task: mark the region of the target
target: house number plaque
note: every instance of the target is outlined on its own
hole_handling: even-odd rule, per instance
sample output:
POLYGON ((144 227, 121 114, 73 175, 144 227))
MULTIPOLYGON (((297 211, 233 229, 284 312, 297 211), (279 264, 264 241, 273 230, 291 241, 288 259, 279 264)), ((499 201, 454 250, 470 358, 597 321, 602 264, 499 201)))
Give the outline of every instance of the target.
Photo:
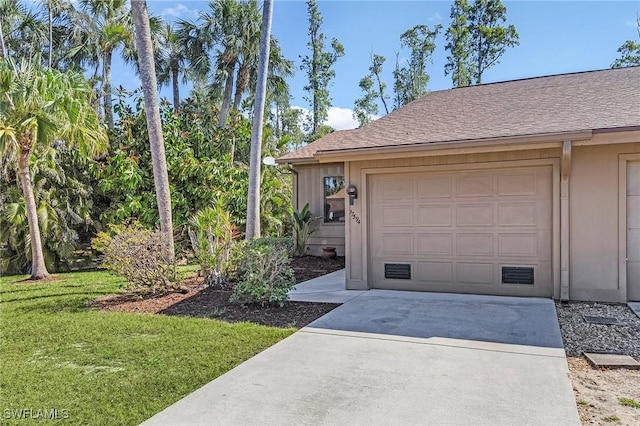
POLYGON ((362 223, 361 222, 359 217, 354 211, 350 209, 350 215, 351 219, 352 219, 358 224, 362 223))

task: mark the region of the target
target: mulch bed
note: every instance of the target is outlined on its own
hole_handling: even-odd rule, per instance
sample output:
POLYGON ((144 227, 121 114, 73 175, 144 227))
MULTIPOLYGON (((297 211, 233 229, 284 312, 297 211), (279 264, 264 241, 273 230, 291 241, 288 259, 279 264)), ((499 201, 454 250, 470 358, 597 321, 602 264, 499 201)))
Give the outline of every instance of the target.
MULTIPOLYGON (((204 286, 202 277, 191 277, 184 282, 186 293, 171 293, 158 295, 140 296, 123 294, 96 299, 91 306, 107 311, 118 311, 213 318, 229 322, 239 322, 243 321, 278 327, 302 327, 337 307, 340 304, 323 303, 289 302, 284 307, 274 306, 243 305, 229 303, 230 291, 220 290, 204 286)), ((298 283, 345 268, 344 257, 328 260, 311 256, 294 258, 291 263, 298 283)))

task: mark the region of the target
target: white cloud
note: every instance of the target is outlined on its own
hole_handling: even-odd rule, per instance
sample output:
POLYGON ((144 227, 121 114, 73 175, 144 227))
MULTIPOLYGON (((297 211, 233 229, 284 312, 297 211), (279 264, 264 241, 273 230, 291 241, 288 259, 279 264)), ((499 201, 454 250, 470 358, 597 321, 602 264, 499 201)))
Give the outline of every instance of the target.
POLYGON ((171 16, 179 18, 197 18, 197 10, 188 8, 188 7, 181 3, 177 3, 175 6, 163 9, 161 15, 165 17, 167 16, 171 16))
MULTIPOLYGON (((328 111, 328 118, 323 124, 331 127, 336 130, 344 130, 357 128, 359 123, 353 117, 353 110, 348 108, 334 107, 330 107, 328 111)), ((291 107, 302 111, 302 122, 310 118, 310 110, 304 107, 296 106, 291 107)), ((372 121, 381 118, 378 116, 372 116, 372 121)), ((304 129, 301 121, 301 128, 304 132, 304 129)))
POLYGON ((325 124, 337 130, 353 129, 358 127, 358 123, 353 117, 353 110, 348 108, 330 107, 328 111, 328 117, 325 124))
POLYGON ((428 19, 430 22, 437 21, 442 21, 443 18, 442 17, 438 12, 435 12, 435 13, 428 18, 428 19))

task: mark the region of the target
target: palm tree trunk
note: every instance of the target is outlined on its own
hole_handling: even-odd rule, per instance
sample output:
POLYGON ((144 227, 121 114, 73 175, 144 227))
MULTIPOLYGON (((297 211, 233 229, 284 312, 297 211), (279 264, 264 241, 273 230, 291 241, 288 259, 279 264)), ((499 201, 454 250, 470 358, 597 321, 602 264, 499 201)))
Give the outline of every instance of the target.
POLYGON ((265 101, 266 95, 266 85, 268 74, 268 69, 271 33, 271 26, 273 11, 273 4, 272 0, 265 0, 263 4, 263 10, 258 70, 252 127, 251 140, 250 165, 246 233, 246 239, 250 239, 260 237, 261 233, 260 222, 260 197, 261 147, 265 101))
POLYGON ((108 127, 110 130, 114 129, 114 123, 112 99, 111 78, 112 56, 112 51, 108 51, 104 53, 103 60, 103 82, 102 86, 103 92, 104 106, 105 118, 107 122, 108 127))
POLYGON ((227 76, 225 84, 224 95, 219 117, 219 127, 224 128, 226 127, 226 123, 229 113, 231 103, 231 99, 233 90, 233 82, 234 74, 235 62, 227 64, 227 76))
POLYGON ((236 87, 234 100, 233 105, 233 110, 238 111, 241 103, 243 93, 244 93, 249 83, 249 73, 250 71, 248 65, 242 64, 239 69, 236 81, 236 87))
POLYGON ((3 34, 2 23, 0 19, 0 58, 4 58, 5 56, 5 51, 6 51, 4 38, 3 34))
MULTIPOLYGON (((36 280, 43 279, 49 276, 44 259, 43 251, 37 214, 37 209, 30 174, 28 162, 30 155, 30 149, 21 151, 18 161, 18 173, 24 198, 30 235, 30 241, 32 257, 32 262, 31 279, 36 280)), ((27 134, 25 137, 30 138, 27 134)))
POLYGON ((174 111, 179 113, 180 106, 179 83, 178 79, 179 77, 179 72, 177 67, 172 67, 171 71, 172 73, 173 96, 174 111))
POLYGON ((145 112, 150 143, 155 187, 160 220, 160 228, 166 240, 165 260, 169 263, 173 263, 175 254, 174 247, 172 220, 171 201, 165 151, 159 107, 154 59, 146 0, 133 0, 130 5, 134 23, 136 49, 138 53, 138 61, 144 97, 145 112))
POLYGON ((51 0, 49 0, 48 3, 48 23, 49 37, 48 64, 48 68, 51 69, 52 65, 53 40, 52 27, 52 4, 51 0))

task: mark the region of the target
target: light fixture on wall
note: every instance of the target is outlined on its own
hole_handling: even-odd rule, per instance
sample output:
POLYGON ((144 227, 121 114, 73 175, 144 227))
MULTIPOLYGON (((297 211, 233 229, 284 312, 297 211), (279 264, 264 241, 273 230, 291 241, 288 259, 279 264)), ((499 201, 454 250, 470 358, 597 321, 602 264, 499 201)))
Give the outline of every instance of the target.
POLYGON ((354 200, 357 198, 358 192, 356 185, 350 184, 347 189, 347 193, 349 196, 349 204, 352 205, 354 204, 354 200))
POLYGON ((277 164, 275 158, 271 156, 266 156, 268 157, 264 157, 262 161, 264 165, 271 166, 276 166, 277 164))

